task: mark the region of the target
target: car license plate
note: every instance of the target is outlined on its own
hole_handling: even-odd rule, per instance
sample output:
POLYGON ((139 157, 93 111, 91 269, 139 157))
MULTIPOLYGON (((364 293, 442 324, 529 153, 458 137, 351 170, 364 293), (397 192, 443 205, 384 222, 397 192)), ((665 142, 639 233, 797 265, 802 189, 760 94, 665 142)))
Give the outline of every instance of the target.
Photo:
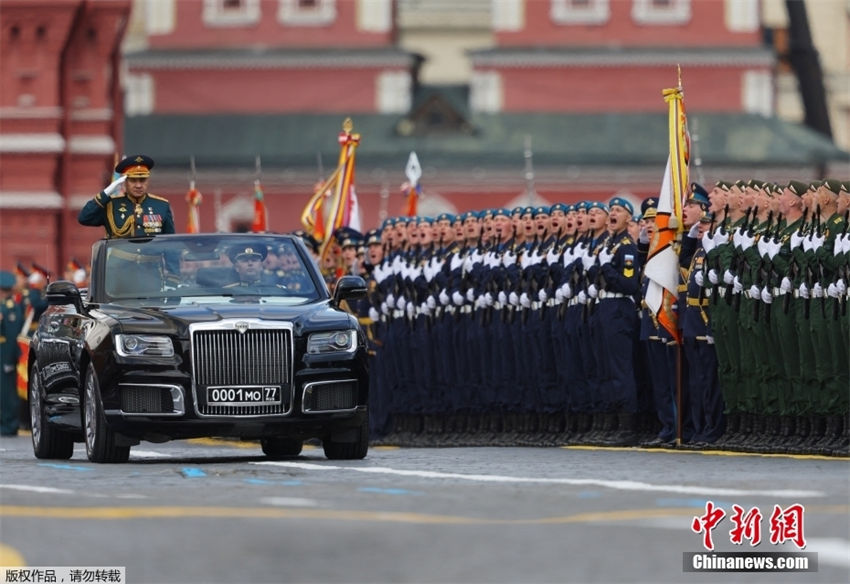
POLYGON ((280 386, 249 386, 229 387, 218 386, 207 388, 207 404, 233 405, 244 404, 260 405, 267 404, 280 404, 280 386))

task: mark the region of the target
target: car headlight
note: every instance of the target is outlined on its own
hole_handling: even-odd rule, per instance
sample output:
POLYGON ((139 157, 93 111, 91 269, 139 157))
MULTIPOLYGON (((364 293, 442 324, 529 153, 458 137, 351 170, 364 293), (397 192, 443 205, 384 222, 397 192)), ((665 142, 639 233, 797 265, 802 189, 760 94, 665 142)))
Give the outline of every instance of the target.
POLYGON ((125 357, 174 357, 174 352, 173 343, 169 337, 164 336, 119 334, 116 337, 116 349, 118 354, 125 357))
POLYGON ((314 333, 308 337, 307 350, 307 354, 324 354, 342 352, 353 352, 356 347, 356 331, 352 330, 341 331, 314 333))

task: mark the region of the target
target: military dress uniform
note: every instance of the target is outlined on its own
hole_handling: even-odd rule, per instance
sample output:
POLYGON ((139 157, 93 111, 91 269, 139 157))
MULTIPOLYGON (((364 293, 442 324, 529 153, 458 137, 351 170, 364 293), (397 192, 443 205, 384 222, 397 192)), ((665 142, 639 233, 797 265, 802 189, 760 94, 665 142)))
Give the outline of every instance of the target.
MULTIPOLYGON (((175 225, 170 205, 166 198, 147 193, 141 199, 136 200, 126 193, 110 195, 102 190, 82 208, 78 216, 79 224, 90 226, 104 226, 108 238, 143 237, 153 235, 175 233, 175 225)), ((122 160, 115 167, 115 173, 131 178, 148 178, 154 162, 151 158, 143 155, 136 155, 122 160)))
POLYGON ((10 436, 17 434, 19 423, 19 404, 17 392, 17 377, 16 368, 20 352, 17 340, 23 322, 23 314, 21 306, 13 297, 11 291, 15 283, 15 278, 13 274, 3 271, 0 275, 0 289, 3 293, 0 297, 0 435, 10 436))

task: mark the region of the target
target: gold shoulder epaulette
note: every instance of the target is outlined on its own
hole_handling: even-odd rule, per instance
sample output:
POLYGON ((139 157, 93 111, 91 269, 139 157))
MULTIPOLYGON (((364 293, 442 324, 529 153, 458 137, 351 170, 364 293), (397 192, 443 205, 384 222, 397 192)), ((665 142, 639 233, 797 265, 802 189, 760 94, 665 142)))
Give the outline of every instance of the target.
POLYGON ((164 197, 148 193, 148 195, 150 198, 166 202, 168 202, 168 199, 164 197))

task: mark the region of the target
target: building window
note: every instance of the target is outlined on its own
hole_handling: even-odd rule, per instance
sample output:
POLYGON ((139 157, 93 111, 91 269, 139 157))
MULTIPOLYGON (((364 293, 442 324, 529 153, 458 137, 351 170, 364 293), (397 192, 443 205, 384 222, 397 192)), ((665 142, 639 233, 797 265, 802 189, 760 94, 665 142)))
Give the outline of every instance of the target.
POLYGON ((260 0, 204 0, 203 13, 203 23, 210 26, 240 26, 258 23, 260 19, 260 0))
POLYGON ((610 15, 610 11, 609 0, 551 0, 550 11, 550 16, 552 21, 558 24, 603 24, 609 21, 610 15))
POLYGON ((336 0, 279 0, 278 19, 281 23, 287 25, 310 26, 319 26, 331 24, 336 20, 336 0))
POLYGON ((640 24, 675 25, 684 24, 690 21, 691 17, 691 0, 633 0, 632 9, 632 17, 634 21, 640 24))
POLYGON ((376 106, 379 113, 407 113, 410 109, 412 101, 411 94, 411 89, 412 83, 410 73, 406 71, 384 71, 377 78, 377 85, 376 92, 377 102, 376 106))
POLYGON ((473 112, 484 113, 496 113, 501 111, 503 107, 503 89, 501 75, 496 71, 473 71, 470 86, 470 107, 473 112))

